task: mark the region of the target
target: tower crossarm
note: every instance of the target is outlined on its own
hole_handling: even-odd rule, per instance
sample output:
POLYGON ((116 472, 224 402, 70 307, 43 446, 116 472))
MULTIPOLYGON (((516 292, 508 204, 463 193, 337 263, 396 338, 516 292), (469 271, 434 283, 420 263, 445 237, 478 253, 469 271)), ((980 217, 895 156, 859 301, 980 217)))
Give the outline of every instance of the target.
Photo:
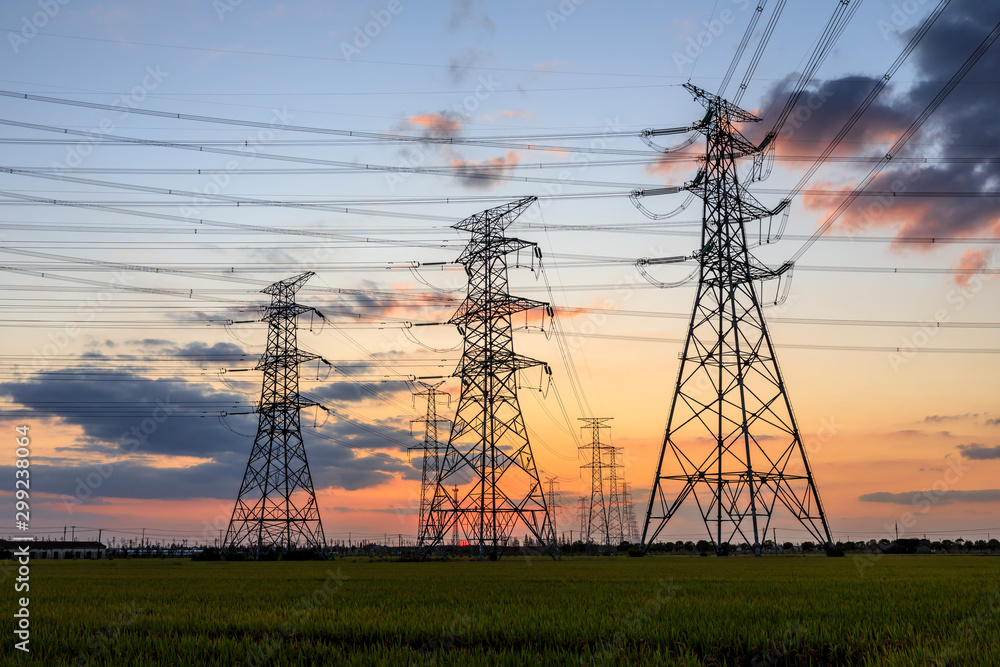
POLYGON ((296 366, 302 363, 318 359, 330 366, 330 363, 317 354, 295 350, 285 353, 279 352, 273 352, 269 350, 260 358, 254 370, 264 370, 276 367, 287 367, 296 366))
POLYGON ((546 362, 515 353, 501 350, 494 350, 488 355, 484 349, 480 355, 465 355, 460 362, 454 373, 455 376, 464 377, 475 377, 492 372, 496 373, 501 371, 514 372, 538 366, 545 366, 546 362))
POLYGON ((534 196, 530 196, 477 213, 452 226, 453 229, 481 234, 486 234, 497 236, 529 206, 538 199, 534 196))
MULTIPOLYGON (((682 86, 693 94, 696 100, 704 106, 710 112, 714 111, 724 115, 734 122, 759 122, 761 119, 757 116, 716 95, 690 83, 686 83, 682 86)), ((702 126, 709 120, 706 116, 706 120, 702 121, 702 126)))
POLYGON ((473 321, 494 320, 499 318, 508 317, 516 313, 536 308, 547 307, 548 303, 525 298, 508 295, 502 295, 497 298, 492 299, 485 303, 479 300, 470 298, 463 302, 454 315, 448 320, 448 324, 459 325, 465 325, 473 321))

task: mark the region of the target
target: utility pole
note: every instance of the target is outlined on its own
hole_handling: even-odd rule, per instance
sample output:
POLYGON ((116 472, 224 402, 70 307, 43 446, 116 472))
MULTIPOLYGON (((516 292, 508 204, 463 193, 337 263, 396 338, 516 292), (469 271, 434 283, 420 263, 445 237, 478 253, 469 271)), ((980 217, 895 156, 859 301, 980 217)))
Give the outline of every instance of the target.
POLYGON ((430 511, 434 493, 440 476, 440 461, 441 447, 438 431, 438 424, 448 424, 449 420, 437 418, 437 404, 439 396, 448 396, 450 405, 450 394, 437 390, 444 383, 442 381, 432 385, 418 381, 419 390, 413 393, 414 400, 418 397, 426 397, 426 411, 425 416, 411 420, 411 423, 423 423, 425 427, 423 440, 420 445, 409 448, 420 450, 422 458, 422 468, 419 505, 418 528, 418 536, 429 537, 436 534, 436 529, 430 522, 432 515, 430 511))
MULTIPOLYGON (((755 555, 760 555, 761 536, 766 536, 774 506, 784 507, 821 543, 832 549, 833 541, 764 318, 760 293, 766 281, 779 280, 792 266, 787 262, 777 269, 768 268, 751 254, 750 247, 767 241, 762 231, 748 240, 746 225, 757 220, 762 230, 770 228, 763 222, 786 208, 787 200, 771 211, 763 207, 739 182, 736 159, 760 154, 766 145, 754 146, 736 129, 736 123, 760 121, 757 117, 723 99, 688 83, 684 87, 708 110, 703 120, 692 127, 706 136, 705 163, 694 180, 683 188, 704 200, 700 250, 692 255, 698 264, 698 287, 645 518, 643 548, 654 542, 686 499, 694 500, 719 554, 725 543, 737 541, 752 543, 755 555)), ((681 257, 645 261, 646 265, 688 259, 681 257)))
POLYGON ((249 548, 258 560, 264 551, 275 549, 285 551, 299 548, 325 549, 326 543, 301 431, 300 412, 303 407, 319 405, 313 401, 302 398, 299 392, 298 364, 318 359, 330 365, 318 355, 300 351, 297 346, 297 315, 310 311, 323 316, 313 308, 295 303, 295 293, 314 273, 308 272, 274 283, 261 291, 273 298, 262 319, 268 323, 267 350, 255 368, 263 371, 262 393, 257 409, 259 423, 247 466, 224 542, 225 549, 249 548))
POLYGON ((443 542, 449 530, 461 531, 479 559, 501 557, 517 524, 522 524, 554 559, 558 554, 558 546, 518 400, 517 373, 539 365, 551 372, 543 362, 514 353, 511 315, 548 304, 508 294, 507 255, 527 248, 535 258, 542 255, 534 243, 504 236, 504 230, 537 198, 528 197, 475 214, 452 227, 472 234, 471 240, 456 262, 464 265, 468 278, 468 295, 448 323, 457 326, 464 340, 462 357, 454 374, 461 379, 461 392, 450 435, 441 460, 441 468, 430 510, 433 533, 421 536, 421 556, 443 542), (447 493, 448 485, 460 487, 454 498, 447 493))

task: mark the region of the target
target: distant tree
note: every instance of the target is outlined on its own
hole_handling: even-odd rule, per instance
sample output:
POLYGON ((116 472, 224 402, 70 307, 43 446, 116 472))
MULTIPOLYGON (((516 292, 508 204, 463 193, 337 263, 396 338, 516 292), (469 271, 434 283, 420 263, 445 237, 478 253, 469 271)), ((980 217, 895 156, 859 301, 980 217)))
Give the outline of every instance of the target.
POLYGON ((810 552, 814 550, 816 545, 810 541, 805 541, 801 543, 801 548, 803 552, 810 552))
POLYGON ((987 548, 992 551, 1000 550, 1000 542, 995 538, 991 538, 987 543, 987 548))
POLYGON ((699 540, 696 544, 695 549, 700 553, 710 552, 710 551, 714 552, 714 547, 712 543, 706 540, 699 540))
POLYGON ((784 542, 782 545, 782 550, 787 551, 792 551, 794 548, 794 544, 791 542, 784 542))

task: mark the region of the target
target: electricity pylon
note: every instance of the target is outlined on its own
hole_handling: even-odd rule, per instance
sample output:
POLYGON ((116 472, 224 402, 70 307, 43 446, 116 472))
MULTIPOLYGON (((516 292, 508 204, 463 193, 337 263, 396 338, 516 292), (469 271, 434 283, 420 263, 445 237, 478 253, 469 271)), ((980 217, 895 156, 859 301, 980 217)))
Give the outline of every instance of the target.
POLYGON ((611 545, 611 527, 609 501, 604 491, 606 460, 605 451, 608 446, 601 442, 601 430, 611 428, 606 423, 614 418, 591 418, 578 418, 585 423, 581 428, 585 433, 589 431, 590 442, 579 447, 584 453, 584 463, 581 468, 590 470, 591 490, 585 510, 586 525, 580 527, 585 531, 580 539, 586 544, 592 542, 596 544, 611 545))
POLYGON ((791 267, 788 263, 775 270, 763 265, 750 253, 745 224, 776 214, 787 205, 787 200, 773 210, 763 208, 738 181, 737 158, 758 154, 764 147, 751 144, 736 128, 735 123, 759 121, 757 117, 719 97, 690 84, 684 85, 707 110, 706 116, 695 128, 706 136, 705 165, 687 189, 703 199, 702 249, 694 255, 699 265, 698 288, 644 524, 642 543, 646 550, 689 497, 694 500, 718 553, 734 539, 751 544, 757 556, 777 505, 785 507, 819 542, 832 547, 832 538, 770 338, 755 283, 778 278, 791 267))
POLYGON ((418 534, 422 534, 426 531, 432 531, 432 527, 428 527, 427 523, 430 517, 430 508, 434 493, 440 474, 440 464, 441 444, 439 439, 438 424, 448 423, 448 420, 437 418, 437 400, 439 396, 450 396, 447 392, 437 391, 444 381, 432 385, 420 381, 416 383, 422 388, 413 393, 414 397, 426 397, 426 411, 425 416, 410 421, 425 424, 424 435, 421 444, 413 448, 422 451, 422 469, 419 506, 418 534))
POLYGON ((442 542, 449 529, 459 530, 477 557, 494 559, 502 557, 517 523, 522 523, 541 546, 556 558, 558 546, 517 397, 517 372, 544 363, 513 352, 512 314, 548 305, 542 302, 509 295, 506 255, 528 248, 541 256, 534 243, 504 236, 504 229, 537 199, 529 197, 475 214, 453 226, 473 235, 457 262, 464 265, 468 278, 468 296, 448 322, 457 326, 464 339, 463 354, 454 375, 461 377, 461 392, 430 510, 429 530, 421 532, 422 556, 442 542), (447 493, 450 486, 458 486, 457 493, 447 493))
POLYGON ((249 548, 257 559, 262 552, 276 549, 284 551, 300 548, 325 548, 325 538, 301 432, 300 409, 318 404, 300 396, 298 367, 301 363, 322 358, 318 355, 300 351, 297 347, 296 322, 297 315, 316 309, 295 303, 295 293, 314 273, 308 272, 273 284, 261 291, 273 298, 262 319, 268 323, 267 349, 255 368, 263 371, 262 394, 256 411, 259 416, 258 428, 224 543, 226 549, 249 548))
POLYGON ((557 516, 559 512, 559 497, 555 487, 557 483, 557 477, 550 476, 546 478, 548 484, 547 495, 547 505, 551 521, 553 534, 558 536, 557 520, 557 516))
POLYGON ((612 445, 608 445, 605 449, 607 459, 605 467, 608 473, 607 479, 608 485, 608 547, 616 547, 625 540, 626 521, 624 507, 624 500, 622 495, 620 466, 617 460, 618 449, 612 445))
POLYGON ((632 499, 631 486, 626 482, 622 482, 622 495, 625 511, 626 530, 627 540, 630 544, 636 544, 639 540, 639 534, 636 516, 632 499))

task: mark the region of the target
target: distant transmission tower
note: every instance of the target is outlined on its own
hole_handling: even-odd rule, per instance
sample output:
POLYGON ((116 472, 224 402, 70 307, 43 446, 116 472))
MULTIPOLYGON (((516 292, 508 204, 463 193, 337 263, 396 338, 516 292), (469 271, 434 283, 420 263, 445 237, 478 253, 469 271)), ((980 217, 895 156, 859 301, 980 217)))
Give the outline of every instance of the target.
POLYGON ((422 555, 442 543, 449 529, 460 531, 479 558, 499 558, 508 546, 517 523, 522 523, 533 538, 555 558, 558 548, 553 527, 517 397, 517 372, 544 363, 513 352, 511 315, 548 304, 508 294, 507 255, 526 248, 538 252, 533 243, 504 236, 504 229, 537 199, 532 196, 478 213, 458 223, 454 228, 472 233, 472 239, 457 261, 465 266, 468 277, 468 296, 448 323, 456 325, 464 339, 463 356, 454 374, 461 378, 461 392, 449 440, 441 460, 441 471, 430 510, 429 530, 421 532, 422 555), (458 486, 458 493, 448 494, 448 486, 458 486))
POLYGON ((581 468, 590 471, 591 489, 585 512, 586 522, 581 539, 586 544, 591 542, 601 545, 611 545, 611 530, 609 500, 605 493, 606 445, 601 442, 601 430, 611 428, 606 423, 614 418, 578 418, 586 424, 580 428, 585 432, 589 432, 590 442, 579 446, 584 453, 584 463, 581 468))
POLYGON ((547 477, 546 480, 548 485, 547 496, 547 505, 551 521, 553 534, 558 536, 557 520, 557 516, 559 512, 559 497, 555 487, 557 481, 557 477, 547 477))
POLYGON ((609 539, 608 546, 615 547, 625 540, 626 522, 621 484, 623 475, 620 471, 620 465, 617 458, 618 448, 608 444, 605 448, 607 460, 605 467, 608 473, 607 479, 608 485, 608 529, 609 539))
POLYGON ((441 445, 438 433, 438 423, 448 423, 448 420, 437 418, 437 399, 441 396, 451 396, 446 392, 437 391, 444 381, 432 385, 420 381, 416 383, 422 388, 413 393, 414 397, 426 397, 426 413, 424 417, 413 419, 412 422, 425 424, 424 437, 420 445, 414 448, 422 451, 422 468, 418 528, 418 535, 433 531, 433 527, 427 525, 431 515, 430 508, 434 493, 440 474, 440 463, 441 445))
POLYGON ((261 292, 271 294, 272 300, 262 319, 268 323, 267 349, 255 368, 263 371, 262 393, 257 409, 259 424, 224 543, 226 549, 250 548, 256 558, 266 551, 325 547, 325 539, 300 427, 300 409, 319 404, 299 396, 298 364, 322 357, 297 349, 296 320, 298 315, 316 309, 294 303, 295 293, 314 273, 308 272, 268 286, 261 292))
POLYGON ((788 263, 775 270, 764 266, 750 252, 745 223, 771 217, 788 205, 786 200, 775 211, 763 208, 738 181, 736 159, 759 154, 763 147, 754 146, 734 127, 737 122, 759 121, 757 117, 719 97, 689 84, 684 85, 708 111, 696 128, 707 137, 705 165, 688 189, 704 200, 701 250, 694 255, 700 265, 698 288, 643 529, 643 549, 648 548, 688 498, 695 502, 717 551, 734 540, 750 543, 758 556, 776 505, 784 506, 819 542, 832 547, 832 538, 766 326, 755 283, 777 278, 791 267, 788 263))
POLYGON ((622 496, 625 510, 626 532, 626 540, 631 544, 637 544, 639 541, 639 532, 633 502, 631 488, 630 484, 623 482, 622 487, 622 496))

